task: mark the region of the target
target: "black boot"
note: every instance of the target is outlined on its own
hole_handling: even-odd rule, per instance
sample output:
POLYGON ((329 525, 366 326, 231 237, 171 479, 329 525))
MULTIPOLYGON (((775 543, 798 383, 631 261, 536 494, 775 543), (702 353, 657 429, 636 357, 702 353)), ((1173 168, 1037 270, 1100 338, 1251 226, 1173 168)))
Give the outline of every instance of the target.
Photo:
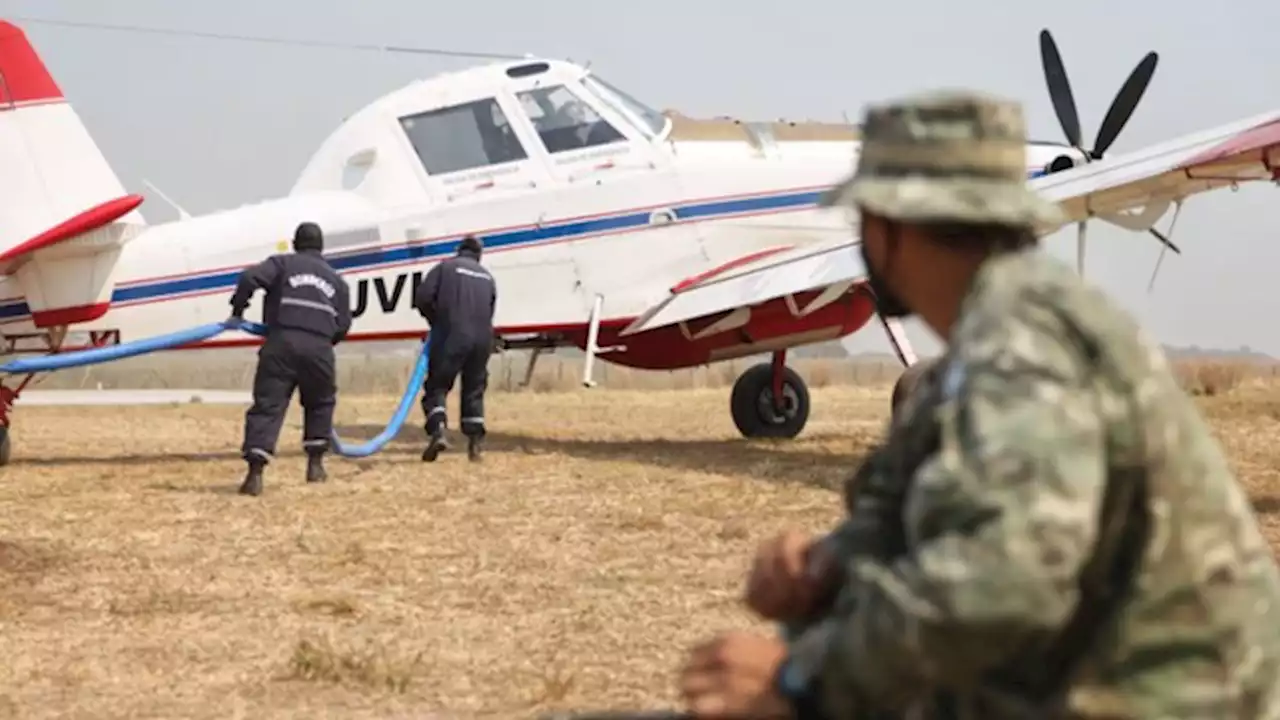
POLYGON ((262 493, 263 487, 263 471, 266 464, 258 460, 250 460, 248 470, 242 484, 239 489, 239 494, 253 496, 258 496, 262 493))
POLYGON ((326 481, 327 477, 327 473, 323 464, 323 453, 308 453, 308 463, 306 473, 306 483, 321 483, 326 481))
POLYGON ((477 435, 469 436, 468 443, 468 459, 472 462, 480 462, 482 458, 482 437, 477 435))
POLYGON ((427 462, 434 462, 442 451, 446 451, 449 447, 448 441, 444 438, 443 431, 431 436, 428 445, 424 450, 421 457, 422 461, 427 462))

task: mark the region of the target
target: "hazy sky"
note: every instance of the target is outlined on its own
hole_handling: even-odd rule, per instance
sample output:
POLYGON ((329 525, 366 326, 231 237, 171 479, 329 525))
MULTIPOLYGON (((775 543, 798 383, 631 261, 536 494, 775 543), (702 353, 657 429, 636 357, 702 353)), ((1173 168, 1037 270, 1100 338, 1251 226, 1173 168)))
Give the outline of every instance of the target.
MULTIPOLYGON (((975 86, 1025 101, 1033 136, 1061 141, 1039 63, 1037 32, 1044 26, 1053 30, 1069 72, 1088 145, 1126 75, 1148 49, 1162 54, 1155 78, 1112 152, 1122 152, 1280 106, 1280 64, 1273 61, 1280 6, 1276 0, 1233 0, 1215 7, 1180 0, 1134 3, 1100 0, 1053 4, 987 0, 921 0, 885 3, 814 0, 768 3, 752 0, 651 0, 635 3, 559 0, 534 3, 365 0, 0 0, 0 16, 21 23, 128 189, 149 195, 143 211, 151 222, 173 218, 173 210, 141 185, 144 177, 194 214, 285 194, 318 144, 353 110, 414 79, 472 64, 472 60, 167 36, 22 23, 22 17, 137 25, 300 39, 535 54, 590 62, 597 73, 654 106, 705 116, 726 114, 759 119, 855 119, 864 103, 936 86, 975 86)), ((1185 206, 1174 239, 1186 254, 1166 257, 1154 293, 1145 290, 1160 247, 1153 238, 1091 223, 1087 275, 1121 299, 1163 342, 1232 348, 1245 345, 1280 356, 1280 333, 1270 320, 1280 312, 1274 277, 1280 258, 1280 195, 1272 185, 1202 195, 1185 206)), ((1054 252, 1074 257, 1074 228, 1050 238, 1054 252)), ((858 336, 864 349, 887 348, 877 325, 858 336)))

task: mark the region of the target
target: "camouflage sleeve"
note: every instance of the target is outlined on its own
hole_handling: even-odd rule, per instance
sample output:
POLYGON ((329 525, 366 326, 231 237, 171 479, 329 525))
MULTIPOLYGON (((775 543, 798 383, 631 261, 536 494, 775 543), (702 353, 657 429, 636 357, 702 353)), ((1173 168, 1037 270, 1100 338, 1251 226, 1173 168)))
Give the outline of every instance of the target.
POLYGON ((940 380, 946 396, 938 408, 941 448, 918 467, 902 506, 908 552, 889 563, 865 555, 852 558, 846 568, 848 577, 832 614, 799 640, 803 663, 822 679, 825 704, 833 710, 864 699, 882 707, 900 709, 929 686, 970 687, 985 673, 1035 641, 1045 639, 1065 622, 1077 599, 1077 576, 1092 548, 1105 477, 1104 436, 1097 395, 1078 351, 1062 340, 1063 328, 1009 318, 953 345, 956 356, 940 380))
POLYGON ((900 504, 901 490, 890 472, 884 448, 870 455, 848 482, 847 494, 848 516, 822 540, 829 550, 845 564, 853 558, 862 555, 884 558, 891 543, 888 529, 896 524, 894 517, 900 504))
POLYGON ((920 439, 912 434, 902 432, 895 426, 899 423, 909 423, 919 413, 925 413, 936 383, 938 360, 924 360, 925 372, 918 377, 912 396, 904 405, 899 418, 894 420, 885 443, 874 449, 845 484, 844 493, 848 518, 823 540, 844 565, 860 554, 884 559, 902 545, 898 530, 907 477, 901 467, 903 458, 913 454, 920 439))

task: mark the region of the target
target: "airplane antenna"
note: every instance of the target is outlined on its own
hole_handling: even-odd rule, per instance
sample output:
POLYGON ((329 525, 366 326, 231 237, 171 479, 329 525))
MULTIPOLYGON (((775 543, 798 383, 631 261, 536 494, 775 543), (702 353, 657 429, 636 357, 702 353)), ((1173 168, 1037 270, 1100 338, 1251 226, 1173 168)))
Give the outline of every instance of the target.
POLYGON ((192 218, 189 213, 149 181, 144 178, 142 183, 164 201, 175 209, 181 219, 185 220, 192 218))
POLYGON ((24 23, 128 32, 239 41, 283 45, 412 54, 473 58, 522 59, 520 54, 497 53, 417 46, 382 45, 378 44, 296 39, 168 28, 161 28, 137 25, 128 25, 14 16, 9 16, 10 20, 24 23))

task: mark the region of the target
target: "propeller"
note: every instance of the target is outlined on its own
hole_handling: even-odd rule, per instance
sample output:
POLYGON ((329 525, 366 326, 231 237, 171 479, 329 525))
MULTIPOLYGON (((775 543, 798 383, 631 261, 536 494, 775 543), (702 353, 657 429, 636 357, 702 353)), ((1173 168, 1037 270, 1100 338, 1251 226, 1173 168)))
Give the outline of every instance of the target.
MULTIPOLYGON (((1158 61, 1158 54, 1154 51, 1146 54, 1130 74, 1113 100, 1099 128, 1091 149, 1084 148, 1079 117, 1071 87, 1057 45, 1048 29, 1043 29, 1039 36, 1041 58, 1048 89, 1055 112, 1068 144, 1083 156, 1086 163, 1102 159, 1130 119, 1153 77, 1158 61)), ((1078 224, 1077 243, 1077 258, 1078 270, 1083 276, 1087 225, 1083 221, 1078 224)), ((1046 170, 1051 173, 1074 167, 1075 163, 1069 156, 1063 155, 1054 159, 1046 170)), ((1165 249, 1173 250, 1177 255, 1182 253, 1167 237, 1152 228, 1147 231, 1161 242, 1165 249)))

